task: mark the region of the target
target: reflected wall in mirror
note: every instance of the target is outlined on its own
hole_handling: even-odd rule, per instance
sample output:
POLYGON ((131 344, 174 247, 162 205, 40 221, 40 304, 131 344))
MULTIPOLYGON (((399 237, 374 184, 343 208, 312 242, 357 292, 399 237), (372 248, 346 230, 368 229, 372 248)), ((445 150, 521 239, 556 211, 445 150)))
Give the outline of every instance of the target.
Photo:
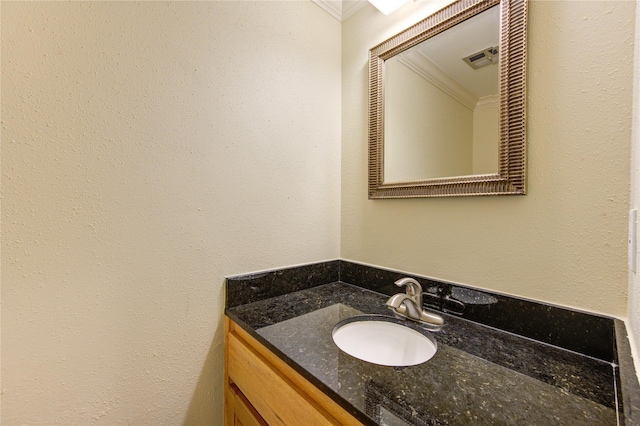
POLYGON ((498 61, 500 26, 499 6, 495 6, 394 56, 385 61, 384 84, 385 89, 384 108, 384 140, 393 142, 384 144, 384 182, 413 181, 423 179, 480 174, 498 173, 498 119, 498 61))
POLYGON ((526 43, 526 0, 459 0, 370 50, 369 143, 369 198, 393 198, 509 194, 525 194, 525 51, 526 43))

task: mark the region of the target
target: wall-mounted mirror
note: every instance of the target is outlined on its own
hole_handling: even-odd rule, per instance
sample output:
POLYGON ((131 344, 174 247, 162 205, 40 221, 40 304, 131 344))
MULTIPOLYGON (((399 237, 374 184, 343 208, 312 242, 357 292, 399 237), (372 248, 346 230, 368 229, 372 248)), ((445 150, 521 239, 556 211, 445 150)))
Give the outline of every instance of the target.
POLYGON ((369 198, 395 198, 482 195, 521 195, 525 193, 526 152, 525 119, 526 0, 459 0, 370 50, 369 139, 369 198))

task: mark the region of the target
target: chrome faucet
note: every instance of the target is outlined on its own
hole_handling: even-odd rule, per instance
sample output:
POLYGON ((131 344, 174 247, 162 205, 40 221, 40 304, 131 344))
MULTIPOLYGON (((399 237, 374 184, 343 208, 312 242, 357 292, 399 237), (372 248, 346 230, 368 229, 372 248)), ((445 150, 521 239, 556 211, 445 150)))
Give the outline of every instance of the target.
POLYGON ((395 314, 411 320, 425 323, 436 326, 440 326, 444 324, 443 317, 435 313, 426 311, 422 309, 422 287, 415 279, 409 278, 402 278, 394 283, 399 287, 406 286, 406 293, 399 293, 394 295, 389 298, 386 304, 395 314))

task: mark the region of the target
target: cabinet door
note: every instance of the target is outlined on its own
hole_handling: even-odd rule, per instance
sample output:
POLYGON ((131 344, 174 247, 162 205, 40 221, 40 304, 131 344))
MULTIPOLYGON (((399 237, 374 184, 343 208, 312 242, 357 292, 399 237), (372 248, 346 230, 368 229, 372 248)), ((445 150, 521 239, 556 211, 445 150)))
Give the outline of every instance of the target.
POLYGON ((267 423, 263 420, 255 409, 244 396, 239 392, 235 386, 231 385, 231 392, 233 400, 233 426, 267 426, 267 423))
POLYGON ((288 379, 268 365, 263 358, 235 336, 231 335, 228 342, 229 360, 228 370, 230 379, 248 399, 270 425, 276 426, 307 425, 320 425, 340 424, 316 406, 314 402, 304 397, 288 379))

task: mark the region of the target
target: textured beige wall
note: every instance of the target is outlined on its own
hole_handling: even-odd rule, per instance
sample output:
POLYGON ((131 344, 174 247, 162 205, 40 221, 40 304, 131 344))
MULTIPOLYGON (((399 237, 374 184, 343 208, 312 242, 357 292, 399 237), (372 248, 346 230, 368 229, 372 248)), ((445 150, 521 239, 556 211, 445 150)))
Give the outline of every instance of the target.
MULTIPOLYGON (((636 3, 636 16, 635 51, 634 63, 633 116, 632 145, 631 170, 631 208, 640 209, 640 3, 636 3)), ((635 349, 636 371, 640 373, 640 249, 636 253, 636 273, 630 272, 629 278, 628 320, 627 324, 630 329, 631 339, 634 344, 635 349)), ((639 234, 636 230, 636 238, 639 234)))
POLYGON ((387 18, 367 6, 343 25, 343 74, 342 225, 341 256, 346 259, 403 270, 510 294, 612 315, 626 316, 627 296, 626 240, 629 199, 629 171, 633 43, 635 2, 613 1, 531 1, 530 6, 528 73, 528 195, 516 197, 472 197, 435 199, 367 200, 367 50, 442 6, 443 2, 412 2, 387 18))
POLYGON ((223 281, 225 275, 339 257, 340 226, 340 23, 310 2, 2 2, 2 424, 59 425, 118 424, 221 424, 222 388, 223 281))

